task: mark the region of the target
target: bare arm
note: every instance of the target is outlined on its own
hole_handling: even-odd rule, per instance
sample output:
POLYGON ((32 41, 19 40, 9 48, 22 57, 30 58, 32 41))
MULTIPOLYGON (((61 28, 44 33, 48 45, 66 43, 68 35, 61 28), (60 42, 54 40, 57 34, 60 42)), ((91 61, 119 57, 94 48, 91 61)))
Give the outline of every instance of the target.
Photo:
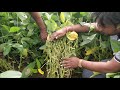
POLYGON ((57 39, 63 36, 68 32, 70 31, 71 33, 71 31, 80 32, 89 32, 90 26, 92 25, 95 29, 94 30, 95 32, 99 32, 100 31, 96 25, 96 23, 86 23, 85 25, 81 25, 79 24, 65 27, 60 30, 57 31, 52 34, 50 38, 51 38, 51 40, 57 39))
POLYGON ((31 15, 36 22, 39 27, 41 30, 45 30, 46 32, 46 27, 41 17, 39 12, 30 12, 31 15))
POLYGON ((41 32, 40 35, 42 40, 45 41, 47 39, 47 35, 48 35, 46 27, 41 17, 39 12, 30 12, 31 15, 39 27, 41 31, 39 32, 41 32))
POLYGON ((99 32, 100 31, 97 26, 96 23, 87 23, 83 25, 81 25, 79 24, 71 26, 66 27, 66 31, 70 31, 83 32, 89 32, 90 26, 92 26, 96 29, 94 29, 95 32, 99 32))
POLYGON ((72 58, 68 58, 64 59, 62 63, 64 67, 68 68, 72 68, 81 67, 81 66, 86 69, 93 71, 104 73, 107 73, 120 71, 120 63, 115 60, 114 59, 114 58, 111 60, 107 62, 99 62, 87 61, 83 59, 80 59, 76 57, 70 57, 72 58))
POLYGON ((105 73, 116 72, 120 70, 120 63, 119 63, 113 59, 112 60, 105 62, 94 62, 83 60, 82 63, 82 67, 93 71, 105 73))

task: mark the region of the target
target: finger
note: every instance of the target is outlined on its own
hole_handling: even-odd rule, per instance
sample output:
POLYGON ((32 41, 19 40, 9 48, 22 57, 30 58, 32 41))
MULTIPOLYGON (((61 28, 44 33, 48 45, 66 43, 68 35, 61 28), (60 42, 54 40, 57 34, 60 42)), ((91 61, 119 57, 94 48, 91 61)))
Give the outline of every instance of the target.
POLYGON ((66 64, 62 64, 63 67, 68 67, 70 65, 66 64))
POLYGON ((68 65, 63 67, 66 69, 69 69, 73 67, 70 66, 68 65))
POLYGON ((51 40, 54 40, 58 38, 58 34, 57 33, 53 33, 50 37, 51 40))
POLYGON ((65 60, 60 63, 62 64, 68 64, 70 62, 65 60))

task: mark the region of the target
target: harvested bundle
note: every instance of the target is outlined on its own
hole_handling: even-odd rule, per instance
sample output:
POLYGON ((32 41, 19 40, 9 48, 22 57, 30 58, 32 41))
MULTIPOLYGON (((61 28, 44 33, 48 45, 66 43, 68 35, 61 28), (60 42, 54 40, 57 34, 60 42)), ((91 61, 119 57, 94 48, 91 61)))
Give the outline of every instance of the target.
MULTIPOLYGON (((78 40, 76 37, 73 37, 74 38, 76 38, 76 40, 74 39, 71 40, 69 39, 70 38, 72 38, 72 36, 71 35, 75 36, 69 32, 67 35, 67 36, 66 38, 66 36, 63 37, 57 40, 53 41, 46 41, 46 47, 45 51, 47 55, 46 57, 47 65, 46 63, 47 67, 46 65, 47 73, 47 78, 70 78, 72 74, 72 69, 67 69, 62 66, 61 66, 60 62, 61 62, 63 58, 68 58, 72 56, 76 56, 76 49, 78 46, 78 40), (67 37, 69 37, 68 39, 67 37)), ((77 36, 78 38, 78 35, 77 36)))

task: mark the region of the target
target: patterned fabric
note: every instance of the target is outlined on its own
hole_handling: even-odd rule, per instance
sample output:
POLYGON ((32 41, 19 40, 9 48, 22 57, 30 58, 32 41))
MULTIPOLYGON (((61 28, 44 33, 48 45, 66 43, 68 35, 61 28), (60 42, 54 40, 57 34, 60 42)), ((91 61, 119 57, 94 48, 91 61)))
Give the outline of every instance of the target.
MULTIPOLYGON (((119 63, 120 63, 120 51, 116 52, 118 53, 115 53, 114 59, 119 63)), ((118 40, 120 43, 120 36, 118 35, 112 35, 114 36, 110 36, 112 40, 118 40)))
POLYGON ((114 57, 115 60, 120 63, 120 51, 116 53, 114 57))

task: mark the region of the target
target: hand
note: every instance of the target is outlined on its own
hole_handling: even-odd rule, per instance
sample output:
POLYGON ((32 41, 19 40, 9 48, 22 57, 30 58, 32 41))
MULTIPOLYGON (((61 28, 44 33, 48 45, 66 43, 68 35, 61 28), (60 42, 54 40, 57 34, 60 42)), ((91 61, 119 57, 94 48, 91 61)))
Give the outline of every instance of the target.
POLYGON ((64 29, 61 29, 53 33, 50 37, 50 39, 51 41, 59 38, 63 36, 67 33, 67 28, 62 28, 64 29))
POLYGON ((76 57, 73 57, 69 58, 63 59, 62 65, 66 68, 77 68, 79 64, 79 61, 80 59, 76 57))
POLYGON ((40 37, 43 42, 45 42, 47 39, 48 34, 47 31, 42 31, 41 29, 40 37))

